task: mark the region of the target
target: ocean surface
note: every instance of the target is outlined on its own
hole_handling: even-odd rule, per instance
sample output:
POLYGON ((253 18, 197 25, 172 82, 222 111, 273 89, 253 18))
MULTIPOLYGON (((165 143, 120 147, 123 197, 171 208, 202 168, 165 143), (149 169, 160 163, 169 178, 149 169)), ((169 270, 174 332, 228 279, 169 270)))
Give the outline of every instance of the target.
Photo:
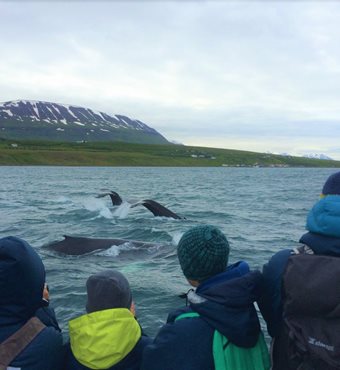
POLYGON ((231 246, 230 263, 245 259, 253 269, 259 269, 279 249, 294 247, 305 230, 305 220, 308 211, 318 199, 324 181, 336 169, 300 168, 137 168, 47 167, 0 167, 0 237, 12 235, 25 239, 33 246, 43 259, 46 269, 52 304, 66 336, 68 320, 85 313, 86 294, 85 283, 89 275, 104 269, 115 268, 124 273, 130 282, 139 320, 148 335, 155 335, 171 310, 185 303, 177 296, 191 288, 182 275, 176 256, 176 246, 182 234, 192 226, 206 223, 218 226, 226 234, 231 246), (69 235, 102 238, 119 238, 154 242, 156 246, 141 250, 135 249, 128 243, 118 247, 113 245, 109 250, 76 257, 60 255, 46 248, 46 244, 56 240, 62 240, 65 234, 69 235), (143 207, 130 208, 128 201, 117 207, 113 207, 109 198, 95 198, 104 188, 118 192, 124 200, 154 199, 187 219, 177 220, 154 216, 143 207))

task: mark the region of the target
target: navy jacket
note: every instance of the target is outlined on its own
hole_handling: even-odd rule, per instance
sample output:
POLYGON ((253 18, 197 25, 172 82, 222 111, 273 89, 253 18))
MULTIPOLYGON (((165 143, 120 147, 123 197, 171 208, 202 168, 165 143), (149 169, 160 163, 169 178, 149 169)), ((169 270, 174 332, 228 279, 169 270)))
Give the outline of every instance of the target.
POLYGON ((43 288, 45 281, 45 270, 41 259, 29 244, 18 238, 12 237, 0 238, 0 342, 2 342, 18 330, 33 316, 37 316, 47 327, 43 329, 27 347, 17 356, 11 364, 11 366, 21 368, 21 370, 60 370, 63 359, 62 336, 55 317, 54 311, 48 307, 44 307, 45 303, 42 299, 43 288))
POLYGON ((260 294, 262 278, 260 272, 249 272, 249 266, 244 262, 239 262, 227 268, 224 273, 215 276, 202 283, 195 291, 190 291, 187 296, 189 307, 177 310, 169 315, 166 325, 160 330, 153 343, 145 348, 142 366, 142 370, 213 370, 214 366, 212 350, 212 345, 214 330, 216 329, 236 345, 247 348, 254 346, 257 342, 260 331, 260 324, 253 303, 260 294), (197 317, 175 321, 176 317, 182 313, 192 311, 198 312, 201 317, 197 317))
MULTIPOLYGON (((315 254, 336 256, 340 256, 340 196, 334 195, 328 195, 316 203, 308 214, 306 227, 309 231, 301 237, 300 242, 312 249, 315 254)), ((263 268, 264 288, 264 293, 258 303, 262 314, 267 324, 268 332, 272 337, 276 337, 280 332, 282 321, 282 294, 281 290, 283 274, 284 274, 288 259, 294 252, 290 249, 286 249, 275 254, 263 268)))

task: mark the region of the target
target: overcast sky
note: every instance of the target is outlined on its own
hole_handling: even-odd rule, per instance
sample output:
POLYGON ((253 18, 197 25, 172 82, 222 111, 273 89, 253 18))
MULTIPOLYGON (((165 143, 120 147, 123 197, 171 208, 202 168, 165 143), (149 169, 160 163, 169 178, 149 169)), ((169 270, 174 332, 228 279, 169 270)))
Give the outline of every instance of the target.
POLYGON ((301 155, 308 153, 323 153, 340 161, 340 2, 324 1, 138 1, 15 1, 2 1, 0 3, 0 101, 23 99, 40 100, 84 106, 111 114, 122 114, 141 120, 158 131, 170 140, 175 140, 184 144, 301 155))

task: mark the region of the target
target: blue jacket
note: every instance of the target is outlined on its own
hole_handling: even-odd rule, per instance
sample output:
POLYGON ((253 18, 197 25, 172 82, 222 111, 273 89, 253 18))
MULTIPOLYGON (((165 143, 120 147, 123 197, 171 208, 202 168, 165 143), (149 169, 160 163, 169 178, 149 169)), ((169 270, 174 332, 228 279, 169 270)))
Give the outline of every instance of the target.
MULTIPOLYGON (((306 228, 309 231, 301 237, 299 242, 311 248, 315 254, 325 255, 340 256, 340 196, 334 195, 328 195, 317 202, 308 214, 306 228)), ((281 292, 282 280, 288 259, 294 252, 291 249, 286 249, 275 254, 263 268, 264 288, 264 293, 259 302, 259 306, 262 314, 267 324, 269 334, 274 337, 279 334, 282 322, 282 296, 281 292)))
POLYGON ((43 289, 45 281, 45 270, 41 259, 29 244, 18 238, 10 237, 0 239, 0 341, 1 343, 18 330, 33 316, 37 316, 46 326, 20 354, 12 361, 11 366, 21 368, 21 370, 60 370, 63 359, 62 336, 55 317, 54 311, 50 307, 45 307, 46 303, 42 299, 43 289))
POLYGON ((260 324, 253 303, 260 294, 262 278, 260 272, 249 272, 249 266, 244 262, 239 262, 227 268, 224 273, 214 276, 203 283, 197 288, 196 292, 190 291, 187 296, 189 306, 170 313, 167 322, 159 332, 152 345, 146 347, 143 358, 142 370, 210 370, 214 369, 212 346, 214 330, 216 329, 232 342, 238 346, 249 348, 255 345, 258 339, 260 331, 260 324), (176 317, 182 313, 191 311, 199 313, 199 317, 175 321, 176 317))

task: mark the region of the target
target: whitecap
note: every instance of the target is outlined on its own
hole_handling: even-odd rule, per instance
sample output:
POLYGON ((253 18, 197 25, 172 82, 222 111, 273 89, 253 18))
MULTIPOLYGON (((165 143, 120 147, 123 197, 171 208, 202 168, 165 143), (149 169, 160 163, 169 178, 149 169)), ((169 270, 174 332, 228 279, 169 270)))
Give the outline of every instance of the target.
POLYGON ((104 201, 100 199, 94 198, 89 198, 84 201, 83 204, 86 209, 92 212, 99 212, 99 217, 103 217, 109 219, 111 219, 113 216, 109 208, 106 206, 104 201))
POLYGON ((122 219, 126 218, 130 212, 131 206, 131 204, 127 202, 124 201, 114 212, 113 214, 114 216, 119 218, 122 219))
POLYGON ((118 257, 121 251, 120 246, 114 245, 113 245, 108 249, 95 253, 96 255, 110 257, 118 257))
POLYGON ((177 246, 181 238, 184 233, 182 232, 177 231, 173 233, 172 234, 172 244, 176 246, 177 246))

